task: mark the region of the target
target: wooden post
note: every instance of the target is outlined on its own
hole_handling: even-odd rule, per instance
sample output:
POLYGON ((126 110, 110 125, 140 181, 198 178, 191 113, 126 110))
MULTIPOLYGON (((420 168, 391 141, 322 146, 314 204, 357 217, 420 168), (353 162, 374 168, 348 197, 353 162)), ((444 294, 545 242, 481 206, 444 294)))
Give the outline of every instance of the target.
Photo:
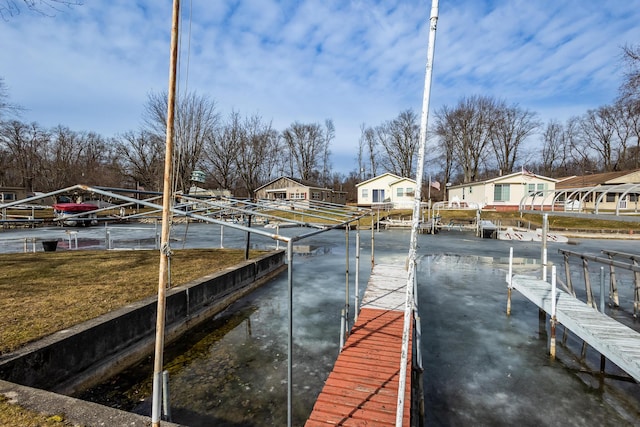
POLYGON ((571 275, 569 263, 569 254, 565 253, 563 253, 564 259, 565 274, 566 280, 566 284, 571 293, 573 297, 577 297, 576 296, 571 279, 571 275))
POLYGON ((593 298, 593 294, 591 286, 590 277, 588 270, 588 261, 586 258, 582 258, 583 264, 583 271, 585 284, 585 288, 587 300, 587 304, 594 308, 597 308, 593 298))
POLYGON ((168 265, 170 253, 169 243, 172 197, 173 153, 177 63, 179 26, 180 0, 174 0, 173 5, 170 53, 169 82, 165 157, 163 187, 163 203, 158 293, 153 385, 152 402, 152 427, 158 427, 160 422, 164 340, 165 325, 166 297, 165 292, 168 281, 168 265))
MULTIPOLYGON (((619 305, 619 298, 618 294, 617 283, 615 273, 615 268, 612 263, 609 267, 610 267, 610 285, 609 298, 610 302, 616 307, 620 306, 619 305)), ((613 258, 609 253, 609 258, 611 259, 613 258)))

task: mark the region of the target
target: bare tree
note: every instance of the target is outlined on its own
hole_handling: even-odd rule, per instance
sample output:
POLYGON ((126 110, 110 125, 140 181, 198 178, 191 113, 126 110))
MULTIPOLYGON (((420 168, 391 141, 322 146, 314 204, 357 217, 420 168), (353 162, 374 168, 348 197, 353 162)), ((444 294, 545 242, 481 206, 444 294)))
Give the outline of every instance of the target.
POLYGON ((3 78, 0 77, 0 120, 2 120, 7 116, 16 115, 24 109, 16 104, 12 104, 9 100, 9 92, 6 84, 3 78))
POLYGON ((418 117, 414 111, 410 110, 404 110, 396 118, 381 125, 376 128, 375 132, 377 140, 384 149, 385 167, 388 171, 404 177, 412 177, 414 173, 414 159, 416 155, 419 142, 419 128, 418 117))
POLYGON ((361 126, 361 132, 360 141, 361 151, 363 152, 360 167, 360 174, 365 179, 371 178, 377 175, 379 153, 377 148, 377 144, 375 132, 373 128, 365 126, 364 122, 361 126), (368 159, 370 175, 366 173, 366 162, 364 159, 364 152, 365 150, 368 159))
POLYGON ((329 148, 332 142, 335 137, 335 127, 331 119, 325 119, 325 140, 324 147, 322 155, 322 172, 321 183, 327 188, 331 183, 331 173, 332 167, 330 159, 331 153, 329 148))
POLYGON ((608 106, 604 106, 594 110, 590 110, 578 120, 579 131, 579 135, 584 147, 596 154, 602 170, 606 172, 613 171, 617 162, 616 156, 618 143, 615 137, 615 120, 612 108, 608 106))
POLYGON ((63 8, 69 8, 73 6, 83 5, 82 0, 0 0, 0 16, 5 20, 12 16, 18 15, 24 9, 44 15, 55 15, 55 13, 62 11, 63 8))
POLYGON ((36 180, 43 168, 49 135, 46 130, 42 129, 35 122, 28 125, 16 120, 3 123, 0 133, 2 144, 11 157, 11 166, 16 171, 12 181, 12 185, 20 185, 33 192, 36 187, 36 180))
POLYGON ((492 97, 474 96, 461 99, 456 107, 452 109, 444 105, 436 114, 436 133, 443 144, 451 146, 445 150, 450 150, 461 168, 463 182, 474 182, 478 177, 481 164, 487 154, 487 148, 490 144, 491 131, 496 108, 496 102, 492 97))
MULTIPOLYGON (((176 187, 188 193, 190 186, 190 178, 193 171, 197 169, 199 164, 203 159, 203 150, 206 138, 213 133, 218 125, 219 117, 216 111, 215 102, 204 96, 197 95, 194 91, 185 95, 178 97, 176 105, 175 125, 175 154, 174 179, 176 187)), ((167 97, 166 92, 149 94, 145 114, 145 122, 149 131, 161 138, 166 134, 167 97)))
POLYGON ((237 178, 237 169, 236 162, 239 150, 243 140, 245 131, 240 114, 236 111, 232 111, 224 124, 206 137, 204 154, 211 176, 217 187, 221 189, 230 189, 234 188, 237 178))
POLYGON ((490 137, 491 143, 495 153, 496 158, 497 168, 504 173, 508 173, 512 172, 518 159, 519 150, 522 144, 540 125, 536 118, 536 113, 530 111, 522 108, 516 105, 508 106, 503 102, 496 102, 494 111, 495 115, 492 119, 490 137))
POLYGON ((263 182, 269 179, 272 175, 278 150, 277 145, 277 132, 273 130, 270 123, 264 123, 259 115, 255 115, 245 120, 242 136, 236 159, 236 165, 241 186, 246 196, 253 197, 255 189, 263 182))
POLYGON ((156 134, 142 129, 137 132, 130 131, 123 134, 119 137, 115 144, 117 156, 122 159, 123 164, 123 168, 127 177, 135 184, 137 189, 140 185, 148 190, 157 191, 161 191, 163 180, 163 170, 164 140, 156 134))
POLYGON ((300 179, 305 180, 311 180, 321 174, 318 168, 322 163, 324 154, 329 151, 327 145, 330 140, 322 129, 321 125, 317 123, 309 124, 303 124, 295 121, 291 126, 282 132, 283 139, 293 161, 300 179))
POLYGON ((633 46, 629 45, 623 47, 623 60, 626 65, 625 79, 620 89, 620 98, 624 100, 631 100, 640 101, 640 45, 633 46))

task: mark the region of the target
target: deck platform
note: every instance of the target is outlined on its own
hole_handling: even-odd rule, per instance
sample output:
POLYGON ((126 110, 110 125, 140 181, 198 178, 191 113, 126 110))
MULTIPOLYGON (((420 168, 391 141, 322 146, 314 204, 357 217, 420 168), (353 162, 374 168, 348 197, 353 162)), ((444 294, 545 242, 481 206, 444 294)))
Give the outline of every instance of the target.
MULTIPOLYGON (((556 320, 560 323, 640 383, 640 333, 603 314, 562 290, 557 289, 556 320)), ((551 285, 544 281, 530 277, 515 275, 512 280, 512 287, 547 313, 551 313, 551 285)))
MULTIPOLYGON (((305 425, 311 427, 332 425, 337 426, 373 425, 380 426, 395 426, 398 387, 399 381, 407 272, 404 268, 392 265, 376 265, 373 269, 365 293, 361 310, 348 338, 305 425)), ((404 404, 403 425, 410 426, 411 402, 411 357, 408 361, 404 404)), ((409 354, 412 352, 410 341, 409 354)))

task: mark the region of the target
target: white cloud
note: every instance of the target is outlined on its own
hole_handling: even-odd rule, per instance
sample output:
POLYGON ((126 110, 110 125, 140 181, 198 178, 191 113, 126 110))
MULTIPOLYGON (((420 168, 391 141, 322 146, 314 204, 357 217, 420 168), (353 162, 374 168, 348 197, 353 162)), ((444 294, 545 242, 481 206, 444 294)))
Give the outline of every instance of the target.
MULTIPOLYGON (((414 0, 401 2, 293 0, 216 1, 194 0, 192 12, 187 2, 183 2, 181 73, 180 87, 211 96, 224 116, 234 108, 244 114, 259 114, 282 130, 294 121, 323 123, 327 117, 335 122, 334 164, 344 173, 353 168, 361 124, 377 125, 408 108, 421 109, 430 4, 414 0)), ((640 40, 640 0, 622 2, 491 0, 440 1, 431 109, 454 104, 462 97, 479 94, 496 96, 539 112, 542 117, 566 118, 611 101, 621 81, 620 46, 640 40)), ((108 136, 138 127, 148 92, 164 90, 167 84, 171 5, 147 0, 115 0, 107 2, 89 2, 48 18, 25 13, 1 22, 0 74, 10 90, 12 101, 28 108, 25 119, 49 126, 64 124, 76 129, 94 130, 108 136)))

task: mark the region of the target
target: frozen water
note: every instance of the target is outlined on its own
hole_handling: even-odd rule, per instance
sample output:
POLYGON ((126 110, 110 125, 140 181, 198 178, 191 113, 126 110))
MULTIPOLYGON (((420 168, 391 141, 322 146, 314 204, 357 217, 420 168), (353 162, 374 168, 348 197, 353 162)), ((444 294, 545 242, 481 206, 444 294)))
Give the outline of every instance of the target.
MULTIPOLYGON (((455 231, 419 236, 418 297, 423 337, 425 425, 434 426, 527 426, 640 425, 640 391, 638 385, 625 379, 625 374, 608 362, 605 377, 598 374, 600 356, 590 349, 582 360, 580 341, 570 335, 553 362, 548 355, 548 322, 540 323, 536 307, 514 292, 511 317, 505 316, 507 263, 510 246, 514 249, 517 271, 540 275, 540 243, 502 241, 476 238, 471 234, 455 231)), ((205 327, 167 349, 165 360, 171 375, 171 395, 173 420, 190 426, 286 425, 287 337, 287 279, 285 273, 231 307, 205 327)), ((345 305, 345 231, 334 230, 296 243, 294 260, 294 282, 293 425, 303 425, 338 354, 340 311, 345 305)), ((129 370, 83 397, 148 414, 152 366, 150 362, 129 370)), ((221 240, 219 226, 195 224, 173 226, 172 247, 219 247, 221 240)), ((375 232, 375 262, 404 264, 408 249, 409 231, 375 232)), ((557 252, 558 248, 597 254, 602 248, 637 253, 637 242, 573 239, 569 244, 549 243, 549 262, 562 267, 562 258, 557 252)), ((635 328, 632 312, 633 293, 631 277, 621 274, 621 307, 606 312, 635 328)), ((371 232, 361 231, 360 290, 363 294, 371 263, 371 232)), ((349 288, 352 317, 355 270, 355 232, 351 231, 349 242, 349 288)), ((225 229, 223 241, 224 247, 245 247, 245 233, 225 229)), ((79 230, 79 238, 101 240, 104 248, 105 228, 79 230)), ((153 240, 153 229, 136 235, 128 234, 121 244, 135 246, 139 240, 153 240)), ((574 259, 572 276, 580 297, 583 280, 580 263, 574 259)), ((277 244, 263 237, 251 236, 251 247, 272 248, 277 244)), ((39 229, 28 233, 59 235, 66 238, 62 229, 49 230, 39 229)), ((598 280, 593 276, 594 291, 599 299, 598 280)), ((281 233, 296 234, 301 229, 283 229, 281 233)), ((589 270, 596 276, 600 267, 592 264, 589 270)), ((9 233, 0 232, 0 252, 2 241, 9 233)), ((12 235, 19 240, 25 231, 12 235)))

